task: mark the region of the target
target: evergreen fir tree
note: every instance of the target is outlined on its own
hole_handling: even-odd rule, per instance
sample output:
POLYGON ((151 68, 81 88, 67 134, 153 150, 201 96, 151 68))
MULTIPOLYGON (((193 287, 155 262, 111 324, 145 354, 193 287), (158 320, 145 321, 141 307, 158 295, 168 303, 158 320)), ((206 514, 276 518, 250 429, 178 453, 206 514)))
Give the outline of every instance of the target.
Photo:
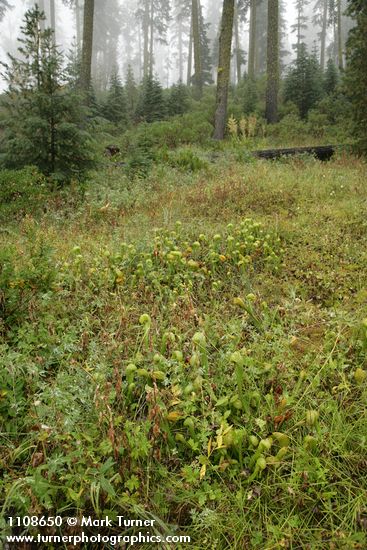
POLYGON ((173 35, 170 43, 176 46, 177 52, 175 56, 177 61, 177 65, 179 72, 179 79, 183 82, 184 72, 184 64, 188 57, 186 51, 189 44, 191 25, 191 0, 174 0, 173 31, 173 35))
POLYGON ((296 23, 291 26, 291 32, 296 34, 297 42, 291 46, 296 50, 298 56, 302 44, 305 38, 304 31, 307 30, 308 25, 307 24, 308 18, 305 14, 305 7, 309 4, 309 0, 295 0, 294 2, 297 13, 297 19, 296 23))
POLYGON ((334 94, 337 88, 339 80, 339 74, 336 66, 333 60, 329 58, 324 76, 324 90, 326 94, 330 95, 334 94))
POLYGON ((366 92, 367 88, 367 43, 366 39, 367 33, 367 5, 365 0, 349 0, 348 13, 355 21, 356 25, 350 32, 347 44, 347 55, 346 86, 348 95, 353 107, 353 112, 356 134, 359 139, 359 148, 367 154, 367 96, 366 92))
MULTIPOLYGON (((82 64, 81 51, 74 41, 67 56, 67 62, 65 72, 65 76, 66 82, 73 92, 78 93, 80 90, 81 66, 82 64)), ((89 88, 85 95, 85 99, 84 103, 88 106, 85 110, 86 118, 92 119, 101 115, 102 113, 102 108, 97 98, 93 84, 91 83, 89 88)))
POLYGON ((44 174, 51 175, 57 180, 63 182, 82 175, 92 164, 91 149, 91 139, 88 133, 82 129, 85 116, 80 97, 67 85, 67 81, 62 65, 62 57, 55 46, 51 29, 41 30, 44 17, 37 6, 25 13, 24 25, 21 29, 22 35, 20 39, 19 58, 9 55, 10 64, 4 64, 4 77, 8 84, 3 105, 5 109, 4 133, 1 145, 1 160, 6 167, 17 168, 29 165, 37 166, 44 174))
POLYGON ((148 74, 144 79, 136 112, 136 117, 139 119, 149 123, 161 120, 165 117, 166 111, 162 87, 158 79, 148 74))
POLYGON ((257 13, 256 36, 256 44, 255 67, 255 72, 256 76, 265 75, 267 68, 267 30, 268 6, 268 2, 264 0, 258 0, 257 13))
POLYGON ((236 72, 236 78, 237 84, 240 84, 242 77, 242 68, 246 63, 246 53, 241 46, 241 38, 240 25, 247 22, 247 17, 249 9, 249 0, 235 0, 234 28, 233 30, 234 32, 233 59, 235 64, 236 72))
POLYGON ((255 113, 258 100, 258 94, 256 82, 255 80, 247 76, 246 76, 244 80, 244 102, 243 109, 245 115, 249 115, 255 113))
POLYGON ((215 71, 218 66, 219 62, 219 34, 220 30, 219 28, 217 33, 214 37, 212 41, 211 48, 211 62, 212 68, 213 66, 215 71))
POLYGON ((143 49, 143 73, 145 78, 148 74, 153 75, 154 59, 154 46, 155 42, 166 43, 168 24, 171 18, 170 10, 171 10, 170 0, 137 0, 138 8, 136 12, 136 17, 140 22, 142 27, 143 49))
POLYGON ((199 15, 200 29, 200 42, 201 50, 202 68, 202 72, 203 84, 209 85, 213 84, 212 71, 212 57, 210 49, 210 42, 207 35, 209 24, 205 23, 201 7, 199 15))
POLYGON ((234 0, 223 0, 222 16, 219 43, 219 61, 217 73, 216 101, 215 104, 214 129, 213 138, 217 140, 223 140, 225 133, 227 120, 228 98, 228 93, 230 81, 231 51, 232 47, 235 5, 234 0))
POLYGON ((106 118, 115 124, 126 125, 127 123, 127 104, 125 92, 121 82, 120 78, 115 70, 110 79, 110 85, 108 90, 107 99, 103 109, 103 113, 106 118))
POLYGON ((268 123, 273 124, 278 122, 278 104, 280 73, 280 58, 279 54, 280 48, 280 26, 279 22, 280 18, 280 7, 279 0, 268 0, 268 21, 267 44, 267 80, 265 117, 268 123))
POLYGON ((301 44, 298 50, 298 55, 293 67, 289 71, 285 79, 284 96, 285 101, 290 101, 297 105, 302 118, 306 117, 309 110, 314 107, 316 103, 320 100, 323 94, 322 81, 322 75, 319 63, 316 57, 308 54, 305 44, 301 44))
POLYGON ((179 84, 172 86, 170 92, 167 108, 169 116, 182 115, 188 110, 188 92, 186 87, 180 81, 179 84))
POLYGON ((102 115, 102 107, 97 97, 93 84, 91 83, 89 87, 89 88, 85 94, 85 102, 88 107, 88 118, 92 119, 96 117, 98 117, 102 115))
POLYGON ((329 4, 329 0, 316 0, 313 11, 312 23, 320 28, 320 33, 319 31, 317 35, 320 41, 320 61, 321 69, 324 70, 325 68, 326 43, 328 27, 330 23, 328 15, 329 4))
POLYGON ((127 110, 128 117, 129 117, 131 121, 134 117, 135 112, 138 101, 138 92, 134 76, 134 73, 131 65, 128 65, 125 82, 125 91, 127 110))
POLYGON ((124 19, 124 13, 118 0, 95 0, 95 12, 94 17, 96 24, 94 25, 93 46, 93 63, 92 68, 94 85, 97 92, 107 90, 110 83, 110 78, 113 73, 116 66, 119 54, 118 49, 119 40, 124 19))
POLYGON ((67 60, 66 71, 67 79, 69 86, 75 90, 77 90, 80 86, 81 62, 81 52, 76 42, 74 40, 67 55, 67 60))
POLYGON ((83 17, 83 29, 82 54, 80 84, 81 88, 88 97, 88 92, 91 85, 91 77, 93 53, 94 33, 94 23, 95 19, 94 15, 95 7, 95 0, 84 0, 83 17))
POLYGON ((288 28, 287 13, 287 9, 286 0, 280 0, 280 18, 279 22, 280 28, 279 30, 280 34, 280 49, 279 53, 280 59, 280 73, 282 74, 286 66, 286 60, 290 54, 289 50, 287 49, 288 37, 288 28))

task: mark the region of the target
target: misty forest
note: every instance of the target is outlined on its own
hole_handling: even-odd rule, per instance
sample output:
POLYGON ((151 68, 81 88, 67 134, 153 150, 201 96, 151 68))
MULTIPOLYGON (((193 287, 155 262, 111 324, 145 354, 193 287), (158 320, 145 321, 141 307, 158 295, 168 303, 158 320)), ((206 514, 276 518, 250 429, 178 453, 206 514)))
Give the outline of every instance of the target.
POLYGON ((367 0, 37 0, 0 0, 0 530, 5 549, 134 548, 346 550, 367 548, 367 33, 367 0), (98 522, 82 523, 83 516, 98 522))

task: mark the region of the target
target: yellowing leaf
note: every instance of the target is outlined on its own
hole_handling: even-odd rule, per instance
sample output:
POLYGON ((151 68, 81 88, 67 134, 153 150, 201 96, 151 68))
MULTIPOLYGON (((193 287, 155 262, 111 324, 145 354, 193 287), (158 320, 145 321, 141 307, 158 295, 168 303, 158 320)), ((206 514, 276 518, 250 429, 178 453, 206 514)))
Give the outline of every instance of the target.
POLYGON ((170 401, 169 406, 173 406, 181 403, 181 400, 177 399, 173 399, 175 400, 170 401))
POLYGON ((212 438, 210 438, 208 442, 208 447, 207 452, 208 450, 208 456, 210 456, 212 447, 212 438))
POLYGON ((246 308, 246 306, 243 300, 239 297, 235 297, 233 300, 233 304, 238 306, 244 309, 246 308))
POLYGON ((182 416, 180 412, 178 411, 171 411, 171 412, 167 414, 167 420, 171 422, 175 422, 179 420, 182 416))
POLYGON ((223 435, 223 436, 230 432, 232 430, 233 426, 229 425, 231 426, 228 426, 225 430, 224 428, 223 435))

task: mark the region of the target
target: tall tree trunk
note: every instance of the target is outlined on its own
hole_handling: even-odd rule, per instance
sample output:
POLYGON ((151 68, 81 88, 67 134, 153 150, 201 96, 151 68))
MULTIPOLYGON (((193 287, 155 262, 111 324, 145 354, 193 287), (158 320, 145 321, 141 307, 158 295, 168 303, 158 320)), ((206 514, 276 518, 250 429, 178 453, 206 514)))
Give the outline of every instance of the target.
MULTIPOLYGON (((238 71, 237 62, 236 58, 233 57, 233 53, 231 53, 231 73, 230 83, 233 83, 231 84, 236 85, 237 83, 237 77, 238 71)), ((234 45, 233 40, 232 38, 232 43, 231 52, 233 52, 235 47, 235 43, 234 45)))
POLYGON ((149 0, 145 0, 144 10, 143 25, 143 40, 144 44, 143 61, 143 75, 145 78, 148 74, 149 66, 149 0))
POLYGON ((149 75, 151 76, 153 75, 154 57, 154 4, 153 0, 151 0, 150 11, 150 42, 149 63, 149 75))
POLYGON ((301 24, 301 10, 300 6, 298 10, 298 14, 297 25, 298 25, 297 30, 297 57, 299 54, 301 42, 301 31, 302 33, 301 24))
POLYGON ((179 65, 179 80, 182 84, 183 80, 183 36, 182 21, 182 17, 179 17, 178 26, 178 45, 179 65))
POLYGON ((83 43, 82 50, 81 82, 81 87, 85 92, 89 91, 91 83, 91 69, 92 61, 93 39, 94 10, 94 0, 85 0, 84 5, 83 43))
POLYGON ((267 79, 266 102, 266 116, 267 122, 273 124, 277 122, 278 114, 278 100, 279 78, 279 0, 268 0, 268 24, 267 47, 267 79))
POLYGON ((142 27, 138 26, 138 47, 139 67, 139 81, 141 81, 143 76, 143 69, 142 50, 142 45, 141 28, 142 27))
POLYGON ((337 0, 337 25, 338 47, 338 61, 339 71, 343 71, 344 67, 343 58, 343 51, 342 30, 342 13, 341 0, 337 0))
POLYGON ((80 52, 81 44, 81 37, 80 18, 80 9, 79 0, 75 0, 75 15, 76 35, 77 48, 78 52, 80 52))
MULTIPOLYGON (((44 0, 38 0, 38 2, 35 2, 38 4, 40 12, 43 12, 46 16, 45 11, 45 7, 44 0)), ((45 21, 42 20, 40 23, 40 29, 43 31, 45 28, 45 21)))
POLYGON ((189 43, 188 56, 187 77, 187 86, 191 86, 192 68, 192 64, 193 44, 193 25, 192 14, 191 16, 190 32, 189 43))
POLYGON ((250 20, 249 45, 248 68, 248 75, 250 79, 254 79, 255 75, 255 60, 256 38, 257 16, 257 0, 250 0, 250 20))
POLYGON ((223 0, 223 6, 221 28, 219 43, 219 57, 217 83, 216 103, 215 122, 214 139, 222 140, 224 137, 227 116, 228 90, 230 75, 231 53, 234 13, 234 0, 223 0))
POLYGON ((235 46, 236 54, 236 67, 237 79, 237 83, 240 84, 242 76, 241 71, 242 64, 241 61, 241 53, 239 33, 239 27, 238 4, 238 0, 235 0, 234 23, 235 46))
POLYGON ((56 23, 55 4, 55 0, 50 0, 50 17, 51 27, 53 31, 53 39, 55 45, 56 43, 56 23))
POLYGON ((265 74, 266 70, 267 54, 267 0, 258 0, 257 6, 256 29, 255 63, 255 75, 265 74))
POLYGON ((328 17, 328 0, 324 0, 323 11, 322 27, 321 36, 321 44, 320 63, 322 71, 326 70, 325 69, 325 64, 326 42, 327 33, 328 17))
POLYGON ((200 34, 199 13, 199 0, 192 0, 193 43, 194 53, 195 77, 194 81, 195 89, 195 93, 196 99, 201 99, 203 91, 202 65, 201 54, 200 34))
POLYGON ((337 22, 337 18, 335 18, 335 14, 334 13, 333 24, 333 35, 334 39, 333 48, 333 60, 336 66, 337 64, 338 66, 338 39, 337 22))

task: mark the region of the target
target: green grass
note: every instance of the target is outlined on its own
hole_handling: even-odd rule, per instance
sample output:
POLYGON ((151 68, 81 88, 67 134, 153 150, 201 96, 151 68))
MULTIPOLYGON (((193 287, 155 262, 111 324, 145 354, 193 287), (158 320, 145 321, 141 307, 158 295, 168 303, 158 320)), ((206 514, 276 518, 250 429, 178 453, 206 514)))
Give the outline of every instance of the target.
POLYGON ((191 535, 193 548, 244 549, 345 549, 366 547, 366 460, 367 242, 365 161, 341 156, 326 164, 307 157, 278 162, 242 161, 236 148, 227 148, 216 157, 201 149, 156 163, 145 180, 130 181, 117 166, 96 173, 83 201, 76 192, 51 196, 42 214, 6 224, 1 233, 0 305, 2 314, 0 358, 4 366, 0 373, 1 450, 0 462, 4 515, 104 514, 160 518, 160 529, 191 535))

